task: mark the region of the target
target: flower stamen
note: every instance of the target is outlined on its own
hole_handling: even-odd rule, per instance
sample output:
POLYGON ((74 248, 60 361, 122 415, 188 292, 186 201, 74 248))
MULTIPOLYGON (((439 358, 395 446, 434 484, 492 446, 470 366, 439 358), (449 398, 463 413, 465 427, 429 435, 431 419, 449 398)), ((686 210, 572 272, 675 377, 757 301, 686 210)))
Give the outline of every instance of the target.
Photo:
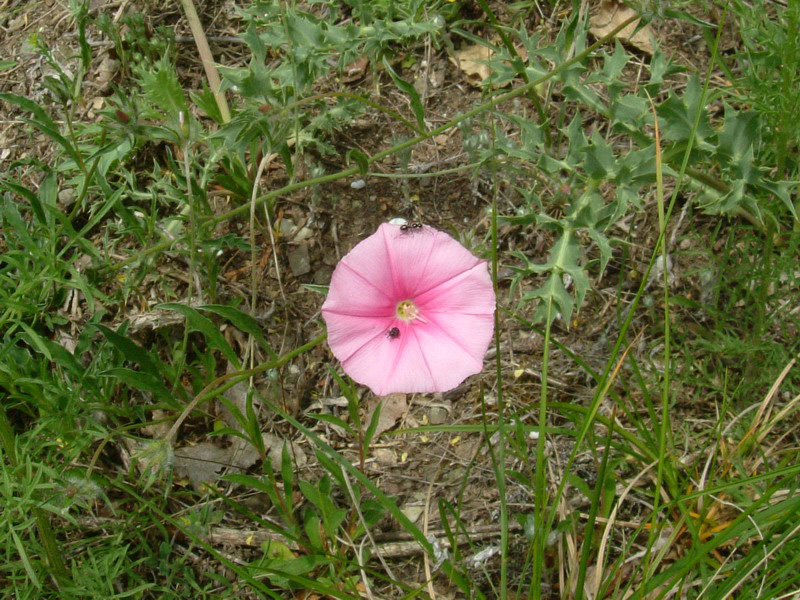
POLYGON ((397 304, 396 313, 397 318, 401 319, 407 322, 410 322, 414 320, 418 320, 423 323, 427 323, 427 320, 421 315, 417 306, 410 300, 403 300, 397 304))

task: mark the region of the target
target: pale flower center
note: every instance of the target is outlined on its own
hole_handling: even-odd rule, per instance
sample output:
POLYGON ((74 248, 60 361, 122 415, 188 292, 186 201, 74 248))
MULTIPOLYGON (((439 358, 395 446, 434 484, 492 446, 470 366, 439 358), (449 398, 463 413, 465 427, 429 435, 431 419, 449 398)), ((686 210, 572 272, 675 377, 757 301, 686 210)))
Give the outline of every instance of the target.
POLYGON ((410 322, 414 320, 418 320, 425 323, 427 321, 422 317, 418 308, 411 300, 403 300, 397 304, 396 313, 397 318, 410 322))

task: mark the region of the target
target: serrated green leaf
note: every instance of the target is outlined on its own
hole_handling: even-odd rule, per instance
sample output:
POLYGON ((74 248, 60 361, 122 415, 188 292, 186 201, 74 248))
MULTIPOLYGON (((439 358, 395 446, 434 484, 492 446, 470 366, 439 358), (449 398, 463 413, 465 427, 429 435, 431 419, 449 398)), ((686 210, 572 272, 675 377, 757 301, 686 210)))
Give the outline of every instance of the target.
POLYGON ((762 179, 755 184, 758 187, 774 195, 785 204, 793 216, 796 221, 798 218, 795 205, 793 204, 789 189, 798 187, 796 182, 780 181, 776 182, 768 181, 762 179))
POLYGON ((320 24, 311 20, 304 15, 293 11, 288 11, 286 17, 286 21, 289 38, 294 45, 305 48, 319 48, 325 41, 322 28, 320 24))
POLYGON ((620 90, 628 85, 621 81, 623 70, 630 57, 625 51, 619 39, 616 39, 614 52, 610 55, 604 52, 603 55, 604 59, 603 63, 603 67, 601 71, 590 76, 589 81, 603 83, 608 87, 609 95, 612 100, 617 96, 620 90))
POLYGON ((722 130, 718 133, 719 147, 719 152, 739 168, 740 173, 744 173, 752 168, 752 150, 759 138, 759 118, 758 113, 751 111, 738 111, 725 104, 725 118, 722 130))
POLYGON ((602 276, 608 263, 612 254, 611 246, 609 240, 604 235, 594 228, 588 228, 587 233, 597 245, 600 253, 600 264, 599 275, 602 276))
POLYGON ((258 65, 264 65, 266 60, 267 48, 259 35, 258 30, 254 21, 250 21, 244 34, 241 35, 242 40, 246 43, 253 55, 253 62, 258 65))
POLYGON ((174 67, 165 56, 149 70, 142 70, 139 74, 141 85, 147 97, 163 114, 171 119, 174 124, 178 123, 179 115, 183 114, 185 119, 189 118, 188 107, 185 96, 174 67))
POLYGON ((606 114, 607 108, 605 104, 594 90, 588 86, 581 80, 581 76, 584 72, 584 67, 580 65, 575 65, 560 74, 560 78, 563 80, 564 84, 562 91, 565 97, 583 104, 601 114, 606 114))
POLYGON ((700 107, 702 96, 702 87, 696 77, 691 77, 683 96, 672 94, 655 109, 659 118, 659 126, 663 138, 676 141, 688 141, 692 133, 696 116, 700 110, 700 118, 697 129, 695 145, 698 149, 709 151, 715 149, 706 140, 714 134, 708 123, 708 116, 705 107, 700 107))
POLYGON ((645 98, 631 94, 626 94, 615 99, 610 106, 610 117, 614 131, 618 131, 635 135, 641 133, 644 128, 644 124, 650 120, 650 112, 648 102, 645 98))
POLYGON ((606 143, 602 136, 594 130, 590 145, 584 149, 585 159, 584 165, 587 173, 590 177, 600 180, 608 179, 612 179, 616 171, 616 161, 612 150, 606 143))
POLYGON ((569 146, 567 152, 566 161, 573 169, 583 163, 584 153, 584 149, 588 143, 583 130, 582 118, 580 112, 578 110, 568 126, 566 131, 566 135, 569 142, 569 146))
POLYGON ((561 312, 568 324, 574 306, 574 302, 564 286, 560 275, 552 273, 544 285, 523 295, 523 300, 541 299, 536 311, 536 320, 545 320, 547 316, 547 311, 548 303, 552 302, 556 309, 551 314, 551 318, 556 318, 556 312, 561 312))
POLYGON ((201 92, 190 92, 190 97, 193 103, 210 118, 220 125, 224 123, 217 101, 213 93, 203 81, 201 92))

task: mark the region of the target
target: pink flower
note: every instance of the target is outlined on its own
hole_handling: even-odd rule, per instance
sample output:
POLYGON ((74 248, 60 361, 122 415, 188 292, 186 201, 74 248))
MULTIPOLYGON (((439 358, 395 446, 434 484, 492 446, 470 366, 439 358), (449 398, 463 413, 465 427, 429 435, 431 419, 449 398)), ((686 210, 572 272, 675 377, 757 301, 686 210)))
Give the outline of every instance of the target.
POLYGON ((328 296, 321 310, 327 325, 329 345, 345 371, 354 380, 371 388, 379 396, 395 393, 423 393, 447 391, 459 385, 466 377, 481 371, 484 356, 493 335, 495 297, 486 262, 478 259, 450 236, 427 226, 382 224, 374 234, 362 241, 339 262, 333 274, 328 296))

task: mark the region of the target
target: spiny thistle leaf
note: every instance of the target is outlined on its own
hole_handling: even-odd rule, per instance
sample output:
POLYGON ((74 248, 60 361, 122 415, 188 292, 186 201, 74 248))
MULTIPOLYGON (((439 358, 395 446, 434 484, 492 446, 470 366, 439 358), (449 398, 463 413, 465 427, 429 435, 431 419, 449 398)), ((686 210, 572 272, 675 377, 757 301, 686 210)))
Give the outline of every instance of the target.
POLYGON ((147 98, 159 111, 176 124, 181 113, 188 117, 188 105, 173 65, 167 59, 162 59, 154 65, 154 69, 143 70, 139 73, 142 88, 147 98))

